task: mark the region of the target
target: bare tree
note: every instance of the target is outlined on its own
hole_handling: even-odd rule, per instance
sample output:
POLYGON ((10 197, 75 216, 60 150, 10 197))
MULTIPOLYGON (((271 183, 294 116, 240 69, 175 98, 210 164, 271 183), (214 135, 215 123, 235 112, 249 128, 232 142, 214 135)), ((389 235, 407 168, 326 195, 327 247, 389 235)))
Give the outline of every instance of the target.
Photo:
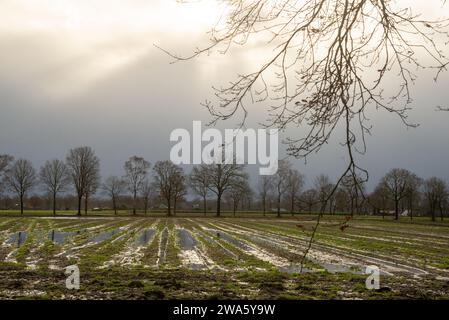
POLYGON ((354 160, 353 153, 357 140, 365 147, 364 135, 370 131, 365 114, 370 107, 396 114, 406 126, 415 126, 407 121, 407 113, 412 102, 412 85, 418 76, 416 70, 435 69, 435 80, 448 64, 448 60, 443 50, 448 32, 448 19, 432 20, 414 12, 408 4, 387 0, 321 0, 299 3, 294 0, 270 1, 226 0, 226 13, 219 18, 221 23, 210 31, 210 45, 195 50, 190 56, 183 57, 161 49, 177 61, 188 60, 216 50, 222 54, 227 54, 232 46, 246 46, 250 48, 257 42, 259 57, 263 57, 259 65, 249 72, 239 71, 236 79, 225 86, 216 86, 215 98, 204 103, 213 117, 213 122, 228 119, 242 112, 244 122, 247 115, 247 104, 273 101, 268 111, 267 126, 275 126, 283 129, 290 125, 308 127, 308 131, 304 136, 290 139, 290 153, 298 157, 303 157, 319 150, 328 142, 338 123, 342 122, 345 128, 343 132, 343 145, 348 151, 349 165, 342 176, 359 169, 354 160))
POLYGON ((18 195, 20 202, 20 207, 21 213, 23 216, 24 208, 24 197, 28 191, 30 191, 34 186, 36 182, 36 172, 32 165, 31 161, 24 159, 18 159, 6 173, 6 182, 10 190, 18 195))
POLYGON ((249 180, 249 176, 243 186, 242 191, 243 196, 242 198, 241 205, 242 211, 251 211, 253 199, 254 199, 254 192, 250 185, 249 180))
POLYGON ((137 197, 140 189, 148 174, 148 170, 150 167, 150 163, 141 157, 133 156, 127 161, 124 166, 125 172, 125 178, 128 184, 128 187, 133 197, 133 214, 136 214, 137 197))
POLYGON ((109 176, 105 181, 102 186, 102 188, 111 199, 112 203, 112 207, 114 211, 114 214, 117 215, 117 202, 120 196, 124 193, 126 185, 126 182, 122 179, 116 176, 109 176))
POLYGON ((309 214, 313 213, 312 212, 313 207, 317 205, 319 202, 319 194, 317 190, 312 188, 307 190, 302 193, 299 199, 300 202, 305 204, 308 209, 309 214))
POLYGON ((86 184, 84 192, 84 203, 85 215, 89 214, 88 213, 88 202, 91 196, 95 194, 100 186, 101 180, 100 174, 99 171, 99 167, 97 170, 93 170, 88 174, 87 175, 86 180, 86 184))
POLYGON ((275 191, 276 198, 277 212, 277 217, 281 217, 281 204, 282 198, 286 192, 288 187, 288 176, 291 169, 291 165, 288 161, 284 160, 280 160, 278 163, 278 170, 274 176, 273 174, 273 183, 275 191))
POLYGON ((205 165, 201 165, 198 167, 194 167, 189 177, 189 185, 193 192, 198 195, 202 197, 203 201, 203 205, 204 215, 208 214, 207 213, 207 198, 210 192, 209 187, 209 180, 207 167, 205 165))
POLYGON ((64 162, 57 159, 55 159, 50 161, 46 161, 44 165, 40 168, 40 180, 44 187, 47 192, 51 195, 52 199, 52 203, 53 215, 56 215, 56 201, 58 193, 65 191, 70 182, 70 178, 68 169, 64 162))
POLYGON ((397 169, 397 168, 389 171, 382 179, 380 183, 386 188, 390 197, 394 204, 395 212, 395 219, 398 220, 399 218, 399 205, 400 201, 406 197, 411 174, 408 170, 404 169, 397 169))
POLYGON ((243 177, 245 176, 244 167, 245 166, 233 163, 231 164, 214 164, 206 166, 209 178, 209 182, 208 189, 216 195, 216 216, 219 217, 221 213, 221 204, 222 198, 224 193, 229 189, 243 177))
POLYGON ((66 161, 73 184, 77 194, 78 206, 78 210, 77 214, 81 216, 81 205, 83 196, 92 192, 91 188, 95 185, 93 183, 99 176, 100 163, 94 151, 91 147, 78 147, 70 150, 67 156, 66 161))
POLYGON ((423 184, 423 180, 416 175, 417 174, 411 173, 409 177, 409 180, 407 184, 406 194, 406 198, 405 199, 407 203, 408 211, 411 220, 413 220, 413 212, 414 214, 415 203, 418 203, 420 199, 421 194, 421 190, 420 190, 423 184))
POLYGON ((180 167, 178 167, 178 171, 176 175, 174 176, 173 187, 174 185, 173 192, 173 211, 175 216, 177 212, 177 207, 179 202, 182 201, 187 193, 187 189, 185 181, 185 177, 183 169, 180 167))
POLYGON ((315 189, 317 190, 318 194, 318 198, 322 208, 323 208, 323 212, 325 211, 327 204, 329 208, 329 213, 332 213, 333 207, 333 202, 332 195, 334 191, 335 187, 330 178, 328 175, 321 174, 315 178, 314 183, 315 189))
POLYGON ((294 169, 290 169, 288 173, 287 180, 287 192, 290 203, 290 211, 292 215, 294 215, 296 202, 297 204, 298 197, 304 185, 304 181, 305 179, 304 175, 299 172, 298 170, 294 169))
POLYGON ((369 201, 371 205, 375 210, 377 212, 381 211, 382 215, 383 220, 385 217, 385 213, 389 205, 390 200, 389 191, 385 185, 381 181, 376 187, 374 191, 370 197, 369 201))
POLYGON ((261 176, 259 180, 258 188, 258 192, 262 203, 263 214, 265 217, 266 213, 266 207, 267 199, 269 195, 273 190, 273 177, 271 176, 261 176))
POLYGON ((171 217, 172 209, 172 204, 175 200, 176 190, 180 186, 177 186, 183 173, 181 168, 170 161, 159 161, 153 166, 154 178, 154 182, 157 189, 161 197, 166 200, 167 206, 167 215, 171 217))
MULTIPOLYGON (((284 129, 290 126, 300 126, 307 129, 305 135, 289 138, 289 152, 296 157, 304 157, 321 149, 334 135, 339 124, 343 124, 342 145, 347 151, 348 163, 335 187, 346 174, 361 175, 367 180, 369 174, 355 163, 354 152, 366 152, 365 136, 372 129, 366 114, 368 109, 384 111, 395 114, 407 127, 415 127, 406 120, 412 101, 412 87, 417 77, 417 70, 430 69, 435 71, 435 80, 447 68, 448 60, 443 50, 448 34, 448 19, 432 20, 415 13, 407 3, 388 0, 320 0, 299 2, 295 0, 272 1, 268 0, 226 0, 227 8, 219 23, 209 32, 211 44, 196 50, 190 56, 183 57, 162 49, 176 61, 188 60, 216 50, 225 55, 232 46, 252 47, 257 43, 262 62, 251 71, 240 70, 236 79, 223 86, 216 86, 214 98, 204 103, 213 117, 212 122, 229 119, 239 114, 244 118, 239 123, 245 124, 248 104, 272 102, 268 110, 267 126, 284 129)), ((309 251, 323 212, 319 213, 303 262, 309 251)), ((439 1, 445 5, 447 1, 439 1)))
POLYGON ((143 202, 144 209, 144 213, 145 215, 147 214, 150 203, 151 198, 153 194, 153 186, 149 179, 146 179, 142 184, 141 188, 140 189, 140 194, 142 198, 143 202))
MULTIPOLYGON (((353 202, 351 202, 351 198, 350 196, 342 186, 342 183, 335 192, 334 196, 335 200, 335 207, 337 211, 343 212, 347 212, 351 206, 349 205, 353 202)), ((351 213, 352 217, 353 213, 351 213)))
POLYGON ((353 216, 355 209, 360 214, 360 208, 364 199, 363 200, 363 195, 365 192, 365 182, 362 177, 356 175, 348 174, 342 179, 341 184, 341 188, 348 198, 349 202, 349 207, 351 216, 353 216))
POLYGON ((443 210, 444 204, 447 200, 448 194, 448 190, 447 185, 441 178, 433 177, 426 180, 424 184, 424 191, 429 207, 432 221, 435 221, 435 213, 438 208, 440 212, 441 219, 443 222, 443 210))
POLYGON ((235 218, 236 212, 238 207, 240 203, 247 195, 251 193, 251 189, 248 182, 248 176, 246 173, 241 176, 235 179, 226 192, 227 197, 232 201, 233 214, 235 218))

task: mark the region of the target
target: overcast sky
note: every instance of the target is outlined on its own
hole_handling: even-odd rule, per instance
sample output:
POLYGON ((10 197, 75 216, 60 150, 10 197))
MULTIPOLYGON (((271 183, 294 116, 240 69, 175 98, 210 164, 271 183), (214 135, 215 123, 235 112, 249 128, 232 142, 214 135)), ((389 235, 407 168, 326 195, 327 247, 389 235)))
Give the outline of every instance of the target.
MULTIPOLYGON (((173 0, 3 0, 0 3, 0 152, 31 159, 36 167, 52 157, 64 158, 68 149, 83 145, 92 146, 102 161, 102 175, 121 174, 124 161, 133 154, 143 156, 152 162, 168 159, 170 150, 169 133, 176 128, 191 128, 193 120, 209 121, 209 113, 199 104, 213 93, 210 86, 223 84, 223 79, 230 79, 243 66, 250 69, 257 66, 257 55, 252 51, 239 51, 231 56, 211 55, 183 63, 169 64, 170 59, 153 45, 156 44, 176 52, 187 54, 208 38, 205 33, 219 16, 221 10, 214 1, 208 1, 180 4, 173 0)), ((434 175, 449 180, 449 113, 435 112, 436 105, 449 105, 449 73, 442 74, 437 85, 432 81, 433 73, 422 73, 414 88, 414 110, 410 112, 410 121, 421 125, 416 129, 406 129, 398 119, 387 113, 373 113, 371 117, 372 136, 367 139, 368 153, 359 157, 360 165, 369 170, 374 184, 388 170, 395 167, 407 168, 426 178, 434 175)), ((306 165, 301 160, 294 160, 295 164, 311 181, 317 173, 326 173, 335 178, 341 172, 345 161, 338 137, 317 155, 311 157, 306 165)), ((428 2, 403 0, 432 15, 441 10, 440 1, 428 2)), ((249 124, 254 125, 267 117, 263 109, 250 108, 249 124)), ((288 131, 295 136, 301 134, 301 128, 288 131)), ((232 121, 221 126, 233 128, 236 122, 232 121)))

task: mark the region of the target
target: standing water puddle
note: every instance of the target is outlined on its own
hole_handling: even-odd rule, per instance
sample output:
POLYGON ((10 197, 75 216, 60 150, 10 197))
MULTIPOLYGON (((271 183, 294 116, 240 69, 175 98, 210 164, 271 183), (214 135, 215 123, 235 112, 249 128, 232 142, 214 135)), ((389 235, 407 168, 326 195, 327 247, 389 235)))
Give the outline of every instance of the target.
POLYGON ((319 263, 327 272, 332 273, 345 273, 360 274, 364 274, 361 269, 362 268, 359 268, 343 265, 327 263, 319 263))
POLYGON ((195 270, 201 270, 206 267, 196 248, 197 246, 197 241, 188 230, 182 229, 177 229, 177 234, 182 252, 181 255, 184 262, 188 265, 190 269, 195 270))
MULTIPOLYGON (((297 264, 292 264, 292 265, 284 267, 280 267, 279 270, 279 271, 287 273, 301 273, 301 266, 297 264)), ((302 268, 302 273, 309 273, 313 271, 307 268, 302 268)))
POLYGON ((177 231, 180 245, 182 250, 194 250, 195 247, 197 243, 190 233, 190 232, 184 229, 178 229, 177 231))
POLYGON ((156 232, 156 230, 154 229, 145 229, 142 234, 136 239, 135 244, 135 245, 140 246, 145 246, 154 236, 156 232))
POLYGON ((20 231, 11 235, 8 241, 9 244, 17 244, 18 247, 20 247, 25 241, 27 237, 27 231, 20 231))
POLYGON ((226 241, 234 245, 239 248, 244 250, 247 251, 251 250, 251 247, 239 240, 220 230, 220 231, 212 229, 207 229, 210 233, 214 234, 216 238, 225 240, 226 241))
POLYGON ((71 237, 80 234, 80 231, 76 232, 65 232, 53 230, 50 230, 48 234, 48 238, 52 241, 60 245, 63 245, 68 237, 71 237))
POLYGON ((120 231, 120 229, 113 229, 101 233, 96 236, 89 241, 89 242, 94 243, 98 243, 106 240, 119 233, 120 231))

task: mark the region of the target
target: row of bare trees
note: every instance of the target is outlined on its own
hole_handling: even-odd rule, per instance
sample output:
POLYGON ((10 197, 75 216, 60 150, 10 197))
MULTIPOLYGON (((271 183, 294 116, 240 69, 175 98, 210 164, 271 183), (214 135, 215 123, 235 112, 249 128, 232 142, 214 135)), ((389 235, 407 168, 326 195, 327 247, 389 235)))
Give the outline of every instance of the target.
POLYGON ((447 210, 449 198, 449 191, 447 183, 440 178, 434 177, 424 180, 413 173, 405 169, 391 169, 380 181, 375 190, 370 196, 371 201, 377 209, 383 213, 392 208, 396 219, 398 219, 401 212, 406 212, 412 220, 415 211, 419 208, 430 214, 432 221, 436 221, 436 214, 438 210, 443 221, 444 211, 447 210))
POLYGON ((282 204, 289 206, 290 212, 294 214, 298 209, 311 213, 315 211, 327 212, 332 214, 338 211, 350 213, 350 215, 372 213, 385 215, 392 214, 397 221, 399 215, 404 214, 413 219, 414 212, 428 213, 434 222, 438 211, 442 221, 444 214, 449 208, 449 189, 447 183, 439 177, 432 177, 426 180, 405 169, 392 169, 382 178, 372 193, 367 194, 364 180, 360 177, 349 174, 342 179, 338 185, 331 180, 327 175, 319 175, 313 181, 313 186, 307 190, 303 190, 305 179, 304 175, 292 168, 290 162, 280 160, 278 173, 273 176, 265 176, 260 178, 258 186, 258 193, 264 215, 267 210, 267 202, 274 203, 279 217, 282 204))
POLYGON ((208 210, 208 201, 214 201, 216 206, 216 216, 221 215, 224 200, 235 214, 244 203, 249 207, 251 203, 256 202, 265 215, 268 210, 276 212, 279 217, 284 210, 293 213, 300 211, 312 213, 317 211, 330 213, 343 212, 353 214, 392 214, 396 220, 403 212, 412 219, 416 212, 427 214, 435 221, 438 212, 442 220, 449 205, 449 191, 446 182, 438 177, 434 177, 424 180, 406 169, 392 169, 381 179, 372 193, 368 194, 365 189, 365 182, 350 174, 342 179, 338 185, 331 180, 329 176, 323 174, 313 178, 312 187, 304 189, 306 177, 293 167, 291 163, 285 160, 279 161, 279 169, 274 176, 261 176, 257 186, 257 195, 251 188, 245 166, 236 164, 216 164, 195 166, 189 175, 185 174, 182 168, 169 161, 158 161, 151 169, 151 164, 142 157, 132 156, 124 163, 124 176, 110 176, 101 183, 100 174, 100 161, 91 147, 81 147, 69 150, 65 161, 55 159, 47 161, 37 173, 30 161, 23 159, 16 160, 8 155, 0 155, 0 175, 2 179, 0 186, 0 192, 7 191, 16 195, 19 200, 21 212, 23 213, 24 198, 37 184, 51 197, 53 213, 56 214, 56 200, 59 194, 74 190, 77 198, 77 212, 80 216, 83 202, 86 215, 89 199, 99 190, 111 200, 113 210, 117 215, 119 199, 126 196, 131 198, 133 215, 140 206, 147 213, 152 199, 156 198, 166 205, 167 215, 176 214, 180 202, 185 202, 188 191, 202 199, 204 215, 208 210))
POLYGON ((275 198, 277 214, 279 217, 281 214, 282 197, 286 197, 289 203, 291 212, 295 212, 296 203, 304 185, 305 179, 304 175, 292 167, 290 162, 284 160, 280 160, 278 166, 278 170, 276 174, 272 176, 261 176, 259 183, 258 190, 262 205, 262 209, 265 216, 267 209, 267 201, 269 196, 271 195, 275 198))
POLYGON ((138 202, 143 203, 143 208, 144 214, 147 214, 150 204, 151 199, 156 196, 167 204, 167 215, 176 214, 178 202, 184 198, 187 193, 187 189, 183 169, 169 161, 160 161, 156 162, 152 169, 153 175, 150 177, 150 172, 151 164, 142 157, 132 156, 124 163, 124 170, 125 174, 121 177, 117 176, 111 176, 107 178, 101 186, 104 193, 110 197, 114 213, 117 214, 118 208, 118 200, 125 195, 131 195, 132 199, 132 210, 134 215, 137 214, 138 202))
POLYGON ((241 202, 245 197, 251 196, 252 192, 248 180, 249 179, 248 175, 244 170, 244 166, 236 164, 213 164, 209 165, 201 165, 193 169, 189 177, 189 184, 194 193, 203 198, 203 205, 205 215, 207 210, 207 200, 211 193, 216 197, 216 215, 220 217, 223 197, 226 196, 233 202, 233 208, 234 216, 240 201, 241 202))
POLYGON ((100 175, 99 173, 100 163, 92 148, 88 147, 80 147, 69 150, 65 162, 58 159, 48 160, 37 172, 30 161, 26 159, 22 159, 14 160, 13 156, 5 155, 0 156, 1 161, 0 172, 2 176, 2 184, 7 191, 14 193, 18 196, 20 203, 20 210, 22 215, 24 208, 24 198, 33 188, 40 184, 45 191, 52 196, 53 207, 53 213, 56 214, 56 199, 59 194, 68 190, 68 186, 72 185, 76 192, 78 201, 78 214, 81 214, 81 204, 84 197, 86 212, 89 197, 95 194, 100 184, 100 175))
POLYGON ((82 203, 84 199, 84 208, 86 215, 88 210, 88 201, 100 189, 111 198, 114 211, 117 215, 117 200, 125 194, 131 194, 133 201, 133 213, 136 214, 137 203, 139 196, 143 200, 145 214, 148 209, 150 199, 154 192, 158 192, 161 198, 167 200, 168 212, 170 216, 172 204, 175 212, 177 203, 186 193, 185 177, 182 169, 169 161, 158 161, 153 168, 153 182, 148 178, 150 163, 141 157, 134 156, 124 163, 124 177, 110 176, 101 184, 100 171, 100 161, 91 147, 80 147, 69 150, 65 162, 58 159, 46 161, 38 173, 30 161, 25 159, 14 160, 13 156, 5 155, 0 155, 0 176, 2 180, 0 191, 15 193, 19 199, 21 215, 23 214, 24 206, 24 197, 37 186, 41 186, 43 191, 51 195, 53 214, 56 214, 56 200, 59 194, 72 190, 77 194, 77 214, 81 215, 82 203))
MULTIPOLYGON (((368 194, 363 178, 347 174, 338 185, 331 180, 329 176, 322 174, 313 179, 312 187, 304 190, 306 178, 302 173, 292 167, 291 163, 285 160, 281 160, 276 174, 272 176, 262 176, 259 180, 257 188, 260 207, 265 216, 268 209, 274 207, 278 217, 284 211, 283 206, 287 207, 292 214, 299 211, 306 211, 310 213, 317 211, 327 212, 333 214, 337 212, 346 212, 350 214, 380 213, 384 216, 393 212, 395 220, 404 212, 412 218, 415 209, 419 208, 421 212, 429 213, 434 221, 436 211, 439 210, 441 219, 448 202, 448 189, 446 184, 442 179, 434 177, 424 181, 413 173, 404 169, 394 169, 388 172, 381 180, 373 193, 368 194)), ((239 203, 245 199, 251 199, 255 196, 248 182, 248 176, 243 166, 228 164, 226 165, 202 165, 194 168, 189 176, 189 184, 194 193, 202 198, 204 214, 207 210, 207 201, 211 196, 215 196, 216 206, 216 214, 220 217, 223 196, 232 204, 234 215, 239 203)))

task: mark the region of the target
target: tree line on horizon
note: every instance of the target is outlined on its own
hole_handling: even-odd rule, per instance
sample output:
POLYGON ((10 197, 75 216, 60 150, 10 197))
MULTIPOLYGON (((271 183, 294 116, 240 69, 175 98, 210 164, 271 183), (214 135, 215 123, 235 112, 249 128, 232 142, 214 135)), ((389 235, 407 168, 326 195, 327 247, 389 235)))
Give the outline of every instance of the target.
POLYGON ((429 215, 434 222, 438 213, 442 221, 448 210, 449 194, 447 183, 436 176, 425 180, 406 169, 392 169, 380 180, 373 192, 367 194, 365 190, 365 182, 348 175, 337 186, 325 173, 314 178, 312 188, 305 188, 306 176, 295 169, 289 161, 280 159, 278 172, 271 176, 260 176, 256 191, 251 188, 245 166, 236 164, 195 165, 189 174, 185 174, 183 168, 169 161, 158 161, 153 166, 142 157, 132 156, 123 164, 124 176, 110 176, 102 181, 100 174, 100 161, 91 147, 79 147, 69 150, 64 161, 56 159, 46 161, 37 172, 32 163, 26 159, 16 159, 9 155, 0 155, 0 196, 13 194, 17 197, 22 215, 25 207, 24 201, 32 190, 37 187, 47 195, 54 215, 57 210, 57 200, 62 194, 75 193, 77 215, 81 215, 83 206, 87 215, 89 202, 100 192, 108 197, 115 215, 120 208, 119 203, 126 197, 134 215, 141 209, 146 215, 153 202, 157 201, 163 204, 168 216, 176 213, 181 203, 189 203, 186 197, 189 193, 197 197, 201 203, 204 214, 208 212, 208 203, 214 202, 216 216, 222 215, 223 201, 234 214, 239 210, 251 210, 254 206, 265 215, 274 211, 280 217, 282 213, 315 212, 317 209, 329 214, 344 213, 352 215, 359 214, 393 215, 396 220, 403 213, 412 219, 414 215, 429 215))

